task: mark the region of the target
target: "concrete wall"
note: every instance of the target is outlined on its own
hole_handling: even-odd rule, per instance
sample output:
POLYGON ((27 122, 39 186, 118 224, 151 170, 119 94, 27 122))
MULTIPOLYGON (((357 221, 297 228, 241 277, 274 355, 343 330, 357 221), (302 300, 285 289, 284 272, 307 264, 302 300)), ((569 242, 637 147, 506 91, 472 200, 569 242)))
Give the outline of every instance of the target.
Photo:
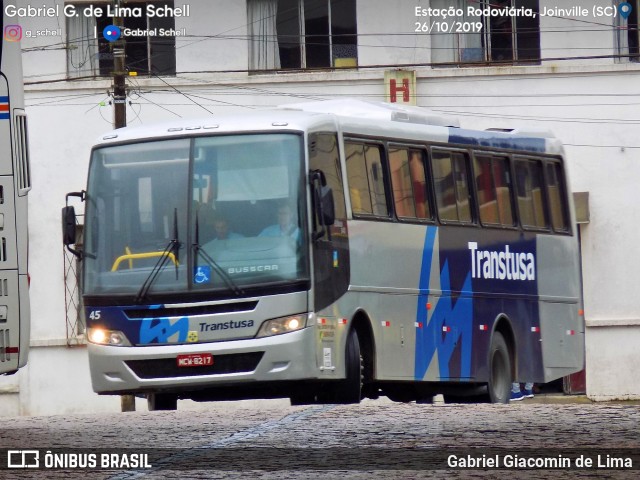
MULTIPOLYGON (((640 216, 637 206, 637 180, 640 176, 640 127, 637 112, 637 88, 640 72, 637 64, 617 63, 610 59, 549 62, 536 66, 468 68, 444 68, 416 67, 418 82, 418 104, 460 117, 462 126, 474 128, 526 126, 549 128, 566 143, 573 191, 590 191, 591 223, 582 229, 585 310, 587 323, 587 385, 590 398, 640 398, 640 374, 626 367, 639 357, 635 351, 640 335, 640 316, 635 305, 635 271, 640 271, 640 254, 635 245, 640 216)), ((30 195, 30 258, 33 348, 28 367, 13 377, 0 378, 0 414, 39 414, 119 410, 119 399, 98 397, 91 392, 85 348, 66 348, 66 336, 60 213, 66 192, 84 189, 90 148, 98 135, 112 129, 112 106, 98 104, 108 98, 109 80, 34 84, 26 87, 34 187, 30 195)), ((126 108, 130 126, 181 117, 200 117, 233 109, 249 110, 256 107, 316 99, 350 96, 384 100, 384 68, 364 68, 354 71, 252 75, 235 71, 247 68, 247 49, 244 40, 222 38, 226 35, 246 36, 246 11, 245 2, 192 0, 191 17, 177 20, 176 27, 198 36, 178 40, 177 72, 197 72, 164 79, 192 99, 179 94, 158 79, 129 79, 131 105, 126 108), (218 69, 227 73, 205 73, 218 69)), ((413 33, 415 5, 429 6, 427 1, 397 1, 370 0, 357 2, 359 41, 360 66, 429 62, 428 35, 389 35, 413 33)), ((610 27, 595 32, 570 19, 541 18, 543 58, 613 53, 613 34, 610 27)), ((65 77, 66 64, 64 50, 31 50, 60 39, 23 39, 25 77, 28 82, 65 77)), ((64 28, 64 21, 56 19, 24 19, 22 28, 64 28)), ((572 1, 541 1, 541 5, 571 8, 572 1)), ((579 18, 604 23, 604 19, 579 18)))

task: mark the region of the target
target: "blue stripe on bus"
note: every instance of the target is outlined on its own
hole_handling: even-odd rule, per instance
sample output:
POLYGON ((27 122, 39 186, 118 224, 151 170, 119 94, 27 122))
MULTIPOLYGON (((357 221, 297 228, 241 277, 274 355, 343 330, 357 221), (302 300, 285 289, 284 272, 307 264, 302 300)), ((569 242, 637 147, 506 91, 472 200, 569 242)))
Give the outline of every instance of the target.
POLYGON ((418 299, 416 323, 423 326, 416 328, 415 375, 416 380, 424 379, 430 364, 437 353, 438 379, 431 380, 470 379, 473 341, 473 306, 471 272, 467 274, 460 290, 464 295, 454 300, 451 295, 450 263, 441 255, 440 290, 444 293, 438 299, 430 319, 427 308, 429 287, 435 242, 436 228, 429 227, 426 233, 420 278, 420 294, 418 299), (452 361, 456 351, 459 352, 459 360, 452 361), (450 365, 456 365, 454 372, 450 372, 450 365))
MULTIPOLYGON (((433 252, 437 231, 437 227, 427 227, 424 243, 420 277, 418 286, 419 290, 416 322, 421 323, 426 327, 427 323, 428 315, 427 307, 433 252)), ((421 380, 424 376, 429 365, 431 356, 428 359, 425 344, 428 340, 424 338, 426 335, 426 328, 419 328, 416 331, 415 380, 421 380)))
POLYGON ((10 119, 10 113, 0 113, 0 120, 6 120, 10 119))
POLYGON ((454 128, 449 128, 449 142, 453 143, 486 147, 493 148, 500 148, 536 152, 545 152, 546 148, 546 142, 545 138, 528 137, 520 137, 498 132, 486 132, 470 131, 454 128))
POLYGON ((419 284, 420 294, 428 293, 430 281, 430 276, 433 253, 433 249, 437 232, 437 228, 433 227, 427 227, 427 228, 423 250, 423 254, 419 284))
POLYGON ((8 103, 9 101, 9 97, 7 96, 0 96, 0 103, 8 103))

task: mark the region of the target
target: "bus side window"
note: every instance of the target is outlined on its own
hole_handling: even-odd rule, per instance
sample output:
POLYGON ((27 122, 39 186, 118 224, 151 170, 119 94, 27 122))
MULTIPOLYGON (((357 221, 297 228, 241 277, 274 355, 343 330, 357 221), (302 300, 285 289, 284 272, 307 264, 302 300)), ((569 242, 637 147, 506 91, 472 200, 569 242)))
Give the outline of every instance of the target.
POLYGON ((566 196, 563 180, 561 164, 553 162, 546 165, 547 177, 547 187, 552 224, 554 231, 564 232, 568 232, 568 225, 566 196))
POLYGON ((503 157, 497 157, 483 156, 477 155, 474 160, 476 189, 478 194, 478 202, 480 217, 483 224, 489 224, 507 226, 513 226, 514 222, 513 211, 511 201, 511 185, 508 168, 507 159, 503 157))
POLYGON ((428 201, 426 179, 424 167, 424 159, 422 151, 396 147, 389 147, 389 160, 393 189, 394 204, 398 218, 430 219, 431 215, 428 201))
POLYGON ((412 218, 416 218, 416 207, 414 203, 411 176, 411 171, 409 165, 409 154, 408 149, 389 147, 389 160, 392 183, 395 210, 398 217, 412 218))
POLYGON ((328 185, 332 190, 334 201, 335 215, 336 219, 342 221, 346 220, 346 211, 343 186, 343 182, 338 150, 338 141, 335 133, 315 133, 310 136, 310 149, 309 156, 312 170, 321 170, 324 174, 328 185))
POLYGON ((542 228, 546 228, 548 224, 544 204, 542 181, 542 170, 540 161, 532 160, 518 160, 516 163, 516 183, 517 197, 521 223, 525 227, 542 228))
POLYGON ((359 214, 381 216, 388 216, 388 211, 385 188, 384 175, 381 150, 381 146, 348 141, 345 145, 347 171, 353 214, 359 214))
POLYGON ((429 197, 427 194, 427 182, 425 172, 425 160, 423 152, 415 150, 411 150, 409 163, 413 187, 413 197, 415 202, 416 216, 421 219, 431 219, 432 217, 429 201, 429 197))
POLYGON ((345 142, 345 152, 348 178, 353 214, 372 214, 373 210, 368 189, 368 182, 366 174, 366 169, 364 153, 364 145, 357 143, 345 142))
POLYGON ((476 156, 474 160, 475 178, 478 200, 478 204, 480 219, 483 224, 499 224, 499 219, 498 203, 495 193, 494 183, 492 178, 491 157, 476 156))
POLYGON ((384 183, 384 171, 382 165, 382 159, 381 148, 377 145, 365 145, 364 149, 372 206, 374 215, 383 216, 388 216, 388 210, 384 183))
POLYGON ((471 223, 471 214, 468 178, 467 155, 462 152, 447 151, 434 149, 432 156, 433 177, 438 211, 441 220, 471 223))

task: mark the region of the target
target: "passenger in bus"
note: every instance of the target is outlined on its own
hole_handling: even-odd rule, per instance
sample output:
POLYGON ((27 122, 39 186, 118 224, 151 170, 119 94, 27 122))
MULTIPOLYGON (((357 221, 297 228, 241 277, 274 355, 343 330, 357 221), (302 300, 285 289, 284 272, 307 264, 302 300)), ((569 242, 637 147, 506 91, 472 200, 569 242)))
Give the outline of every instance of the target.
POLYGON ((292 218, 293 217, 291 208, 288 204, 284 203, 279 205, 277 215, 277 223, 269 226, 262 230, 258 237, 278 237, 287 236, 295 240, 299 243, 301 240, 301 236, 300 229, 293 223, 292 218))
POLYGON ((230 230, 229 227, 228 221, 224 216, 218 215, 214 220, 213 224, 214 228, 214 232, 212 240, 226 240, 231 239, 244 238, 243 235, 230 230))

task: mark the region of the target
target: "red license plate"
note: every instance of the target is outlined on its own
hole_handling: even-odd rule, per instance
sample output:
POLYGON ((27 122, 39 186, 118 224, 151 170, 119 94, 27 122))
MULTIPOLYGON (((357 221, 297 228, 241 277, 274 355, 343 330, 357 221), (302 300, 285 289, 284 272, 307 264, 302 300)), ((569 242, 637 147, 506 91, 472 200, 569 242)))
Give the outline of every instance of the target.
POLYGON ((198 367, 209 366, 213 365, 213 355, 209 353, 202 353, 200 354, 190 354, 178 355, 176 358, 178 368, 179 367, 198 367))

